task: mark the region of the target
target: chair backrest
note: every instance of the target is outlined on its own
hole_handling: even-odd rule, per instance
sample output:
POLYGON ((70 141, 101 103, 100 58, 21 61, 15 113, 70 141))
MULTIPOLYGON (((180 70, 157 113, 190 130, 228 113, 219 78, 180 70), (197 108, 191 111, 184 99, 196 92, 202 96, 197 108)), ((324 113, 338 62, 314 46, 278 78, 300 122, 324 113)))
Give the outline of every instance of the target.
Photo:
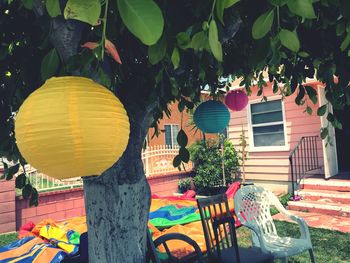
MULTIPOLYGON (((218 257, 224 261, 228 261, 223 257, 221 253, 221 249, 229 248, 233 247, 235 251, 236 263, 240 263, 240 258, 239 254, 237 238, 235 228, 235 222, 234 218, 230 216, 231 217, 222 217, 219 219, 215 219, 213 223, 213 229, 215 237, 216 244, 218 257), (225 229, 224 235, 226 235, 224 238, 219 238, 223 228, 224 229, 225 229), (228 237, 227 235, 228 233, 229 235, 228 237)), ((231 257, 234 255, 228 255, 231 257)))
MULTIPOLYGON (((232 217, 230 212, 227 198, 226 194, 221 194, 223 195, 218 195, 206 198, 197 199, 198 208, 200 213, 207 250, 209 256, 213 254, 218 248, 216 244, 215 234, 213 230, 213 223, 221 218, 232 217)), ((219 239, 228 244, 230 244, 228 229, 224 228, 225 227, 221 227, 218 231, 218 235, 219 239)))
POLYGON ((242 224, 255 229, 262 234, 277 234, 276 230, 270 211, 271 204, 274 204, 276 201, 279 202, 275 195, 271 192, 261 187, 250 185, 239 188, 234 198, 234 207, 236 215, 242 224))

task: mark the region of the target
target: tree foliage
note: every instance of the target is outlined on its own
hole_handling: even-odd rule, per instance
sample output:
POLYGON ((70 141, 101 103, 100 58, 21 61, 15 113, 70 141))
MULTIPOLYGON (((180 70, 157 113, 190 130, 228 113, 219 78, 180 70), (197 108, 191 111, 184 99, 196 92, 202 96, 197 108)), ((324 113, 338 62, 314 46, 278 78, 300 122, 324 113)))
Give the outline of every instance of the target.
MULTIPOLYGON (((14 115, 26 97, 51 76, 74 75, 89 76, 111 89, 125 104, 130 116, 151 106, 152 116, 151 126, 158 135, 158 122, 164 115, 170 115, 168 104, 178 100, 182 110, 193 107, 199 100, 201 90, 208 84, 213 94, 224 85, 218 81, 219 77, 242 78, 241 85, 246 87, 249 94, 252 82, 258 83, 260 96, 266 84, 262 71, 267 71, 275 93, 281 93, 286 97, 298 91, 297 103, 306 106, 306 111, 310 114, 310 108, 305 101, 307 95, 314 104, 317 100, 315 92, 301 86, 306 79, 315 77, 326 84, 326 96, 329 102, 336 110, 350 104, 349 82, 350 6, 346 0, 266 0, 262 1, 244 0, 159 1, 147 0, 86 0, 82 1, 46 0, 1 0, 0 11, 0 32, 1 36, 0 57, 0 122, 0 154, 9 160, 25 162, 19 153, 15 143, 14 126, 14 115), (115 44, 114 54, 119 55, 123 64, 116 64, 111 57, 105 55, 105 44, 108 39, 115 44), (95 42, 98 46, 92 50, 81 47, 85 42, 95 42), (69 29, 61 37, 59 33, 63 24, 69 29)), ((325 105, 318 110, 319 115, 327 114, 331 123, 338 129, 341 125, 325 105)), ((176 164, 186 161, 187 153, 183 150, 176 164)), ((328 134, 327 127, 322 127, 323 138, 328 134)))

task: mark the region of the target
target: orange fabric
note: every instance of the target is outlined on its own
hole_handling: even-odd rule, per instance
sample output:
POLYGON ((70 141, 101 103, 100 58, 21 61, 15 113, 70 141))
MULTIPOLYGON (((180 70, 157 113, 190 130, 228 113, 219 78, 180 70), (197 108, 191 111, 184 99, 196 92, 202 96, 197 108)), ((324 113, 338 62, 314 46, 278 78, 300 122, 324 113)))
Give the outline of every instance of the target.
POLYGON ((33 261, 33 263, 51 262, 57 255, 58 252, 63 250, 56 248, 45 247, 40 253, 33 261))
POLYGON ((39 236, 40 234, 40 229, 44 226, 49 225, 53 226, 57 226, 55 221, 52 219, 46 219, 41 221, 37 224, 36 225, 31 232, 34 234, 32 235, 39 236))
POLYGON ((31 240, 19 247, 5 252, 0 253, 0 260, 6 259, 8 258, 19 257, 26 253, 35 245, 44 243, 42 239, 38 238, 34 238, 31 240))
MULTIPOLYGON (((153 240, 165 234, 170 233, 179 233, 187 235, 197 243, 202 251, 202 252, 206 252, 206 248, 205 239, 202 226, 201 221, 191 223, 184 225, 177 225, 165 230, 161 231, 157 230, 153 232, 153 240)), ((195 250, 190 245, 179 240, 175 240, 167 242, 169 248, 174 256, 180 258, 189 254, 195 250)), ((165 253, 165 249, 163 246, 159 246, 158 248, 160 252, 165 253)), ((152 232, 154 227, 151 226, 152 232)))
POLYGON ((87 230, 86 217, 84 216, 80 216, 82 217, 76 217, 57 223, 56 222, 57 227, 58 227, 66 231, 71 230, 72 230, 81 234, 88 231, 87 230))

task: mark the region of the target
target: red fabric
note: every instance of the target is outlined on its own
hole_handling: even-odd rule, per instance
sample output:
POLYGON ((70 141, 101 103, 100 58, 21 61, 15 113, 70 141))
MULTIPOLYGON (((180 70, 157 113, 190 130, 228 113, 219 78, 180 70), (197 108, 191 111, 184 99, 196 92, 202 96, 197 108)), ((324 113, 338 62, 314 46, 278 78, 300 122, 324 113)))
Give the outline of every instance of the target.
POLYGON ((34 228, 36 225, 31 221, 28 222, 20 227, 18 234, 18 239, 20 239, 27 236, 32 236, 33 234, 31 232, 34 228))
POLYGON ((188 190, 180 197, 185 198, 193 198, 196 194, 197 193, 193 190, 188 190))
POLYGON ((240 187, 240 182, 234 182, 236 183, 232 183, 229 187, 226 192, 227 198, 233 198, 235 194, 238 190, 240 187))

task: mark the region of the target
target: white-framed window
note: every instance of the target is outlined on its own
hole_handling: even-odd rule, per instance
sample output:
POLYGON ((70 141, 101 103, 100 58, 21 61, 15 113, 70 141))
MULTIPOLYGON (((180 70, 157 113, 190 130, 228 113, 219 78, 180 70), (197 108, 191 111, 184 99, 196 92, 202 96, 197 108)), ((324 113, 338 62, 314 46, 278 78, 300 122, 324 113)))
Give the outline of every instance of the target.
POLYGON ((286 134, 284 107, 283 101, 279 98, 271 99, 265 102, 258 101, 250 103, 248 112, 248 116, 250 127, 249 137, 250 139, 250 147, 249 147, 251 151, 259 151, 288 150, 286 134))
POLYGON ((177 139, 176 141, 179 130, 179 125, 175 124, 166 124, 164 125, 165 135, 165 145, 167 145, 171 147, 172 149, 174 146, 178 146, 177 139))

